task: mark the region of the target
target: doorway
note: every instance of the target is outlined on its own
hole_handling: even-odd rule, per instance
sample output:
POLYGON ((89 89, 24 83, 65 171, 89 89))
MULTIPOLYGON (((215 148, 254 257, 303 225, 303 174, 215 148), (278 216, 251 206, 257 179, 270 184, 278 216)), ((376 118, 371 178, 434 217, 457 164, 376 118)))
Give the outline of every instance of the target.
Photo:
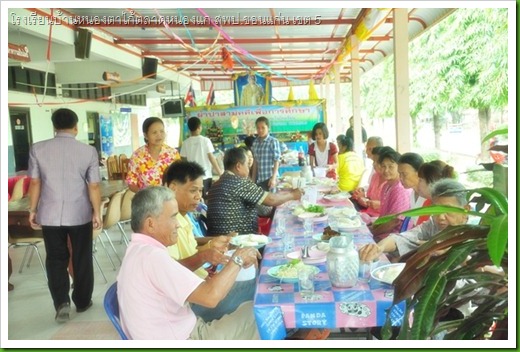
POLYGON ((13 148, 15 167, 16 172, 22 171, 28 169, 29 155, 30 147, 32 144, 32 139, 30 115, 30 109, 17 109, 9 109, 9 113, 10 119, 13 148))
POLYGON ((88 136, 88 141, 89 145, 93 146, 97 150, 99 159, 101 160, 101 143, 99 123, 99 113, 95 112, 87 111, 88 136))

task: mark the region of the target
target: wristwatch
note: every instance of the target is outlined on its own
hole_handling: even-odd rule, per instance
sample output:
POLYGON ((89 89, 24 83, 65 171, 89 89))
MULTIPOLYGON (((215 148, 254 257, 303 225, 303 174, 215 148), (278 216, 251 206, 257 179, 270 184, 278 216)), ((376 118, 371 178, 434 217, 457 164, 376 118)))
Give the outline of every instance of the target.
POLYGON ((241 268, 243 268, 244 262, 244 261, 241 256, 235 256, 232 258, 234 263, 236 264, 241 268))

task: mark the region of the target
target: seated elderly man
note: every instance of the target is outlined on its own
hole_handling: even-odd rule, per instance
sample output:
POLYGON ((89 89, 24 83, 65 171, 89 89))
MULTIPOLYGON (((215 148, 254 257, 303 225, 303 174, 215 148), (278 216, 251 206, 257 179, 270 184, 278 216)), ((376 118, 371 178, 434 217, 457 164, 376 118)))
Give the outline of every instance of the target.
MULTIPOLYGON (((415 249, 423 243, 429 240, 436 234, 448 226, 464 225, 467 221, 468 215, 457 213, 447 213, 443 214, 433 215, 429 220, 410 230, 399 234, 392 234, 376 244, 368 244, 359 250, 360 261, 369 262, 379 257, 381 253, 391 253, 397 251, 401 256, 415 249)), ((442 179, 431 185, 432 204, 437 205, 442 205, 458 207, 469 211, 470 207, 466 199, 466 195, 464 186, 456 181, 451 179, 442 179)))
POLYGON ((242 148, 231 148, 226 151, 224 157, 224 168, 226 170, 219 180, 214 183, 208 193, 207 201, 208 209, 207 215, 208 229, 208 235, 212 236, 232 231, 236 231, 241 234, 257 233, 258 229, 256 204, 261 204, 271 206, 277 206, 291 200, 299 200, 303 193, 298 189, 287 192, 272 193, 264 191, 262 188, 256 185, 248 178, 249 172, 249 165, 246 151, 242 148))
POLYGON ((152 186, 138 192, 132 200, 132 211, 131 226, 133 231, 132 240, 126 251, 118 277, 118 298, 122 329, 130 339, 162 340, 173 339, 221 339, 230 340, 259 339, 258 332, 253 313, 252 302, 244 303, 234 312, 210 323, 197 318, 190 307, 190 303, 214 308, 229 292, 241 268, 257 264, 257 252, 250 248, 241 248, 237 249, 226 266, 210 280, 204 280, 169 256, 167 248, 177 242, 179 225, 177 219, 179 209, 173 192, 166 187, 152 186))
MULTIPOLYGON (((200 278, 204 279, 208 278, 208 272, 202 267, 206 263, 210 263, 214 266, 227 263, 229 259, 225 254, 231 236, 195 238, 193 231, 193 226, 187 215, 190 212, 194 211, 201 200, 203 188, 204 169, 198 163, 185 161, 176 161, 167 168, 163 176, 163 184, 175 192, 175 196, 178 204, 179 212, 176 218, 179 224, 178 235, 178 240, 176 244, 168 247, 170 256, 189 269, 195 272, 200 278), (198 247, 202 242, 207 242, 202 246, 198 247)), ((201 305, 193 304, 192 309, 197 316, 208 322, 220 318, 225 314, 232 312, 243 302, 253 300, 255 288, 255 279, 244 281, 239 281, 235 283, 226 298, 213 308, 209 308, 201 305)))

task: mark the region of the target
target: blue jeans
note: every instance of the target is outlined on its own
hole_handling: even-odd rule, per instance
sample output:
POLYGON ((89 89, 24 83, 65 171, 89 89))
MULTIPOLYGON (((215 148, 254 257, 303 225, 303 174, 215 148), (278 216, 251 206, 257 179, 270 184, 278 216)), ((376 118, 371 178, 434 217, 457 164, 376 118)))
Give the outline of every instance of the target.
POLYGON ((204 320, 204 321, 209 322, 216 319, 220 319, 223 315, 228 314, 233 312, 244 302, 253 300, 255 291, 256 279, 245 281, 236 281, 227 296, 214 308, 208 308, 195 304, 191 304, 192 309, 196 315, 204 320))

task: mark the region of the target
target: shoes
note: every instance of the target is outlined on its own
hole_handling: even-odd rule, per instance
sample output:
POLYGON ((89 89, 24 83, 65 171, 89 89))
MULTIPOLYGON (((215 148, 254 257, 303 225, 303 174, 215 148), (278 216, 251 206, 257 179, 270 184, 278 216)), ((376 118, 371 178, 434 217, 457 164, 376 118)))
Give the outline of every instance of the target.
POLYGON ((70 303, 66 302, 68 303, 62 303, 58 308, 56 312, 55 320, 59 323, 63 323, 69 320, 70 304, 70 303))
POLYGON ((8 291, 12 291, 14 289, 14 285, 10 283, 8 283, 8 291))
POLYGON ((315 328, 311 329, 301 329, 292 335, 286 338, 286 339, 293 340, 323 340, 327 339, 330 334, 330 330, 328 329, 318 329, 315 328))
POLYGON ((90 308, 93 304, 92 300, 91 300, 86 307, 82 308, 76 308, 77 313, 81 313, 84 312, 90 308))

